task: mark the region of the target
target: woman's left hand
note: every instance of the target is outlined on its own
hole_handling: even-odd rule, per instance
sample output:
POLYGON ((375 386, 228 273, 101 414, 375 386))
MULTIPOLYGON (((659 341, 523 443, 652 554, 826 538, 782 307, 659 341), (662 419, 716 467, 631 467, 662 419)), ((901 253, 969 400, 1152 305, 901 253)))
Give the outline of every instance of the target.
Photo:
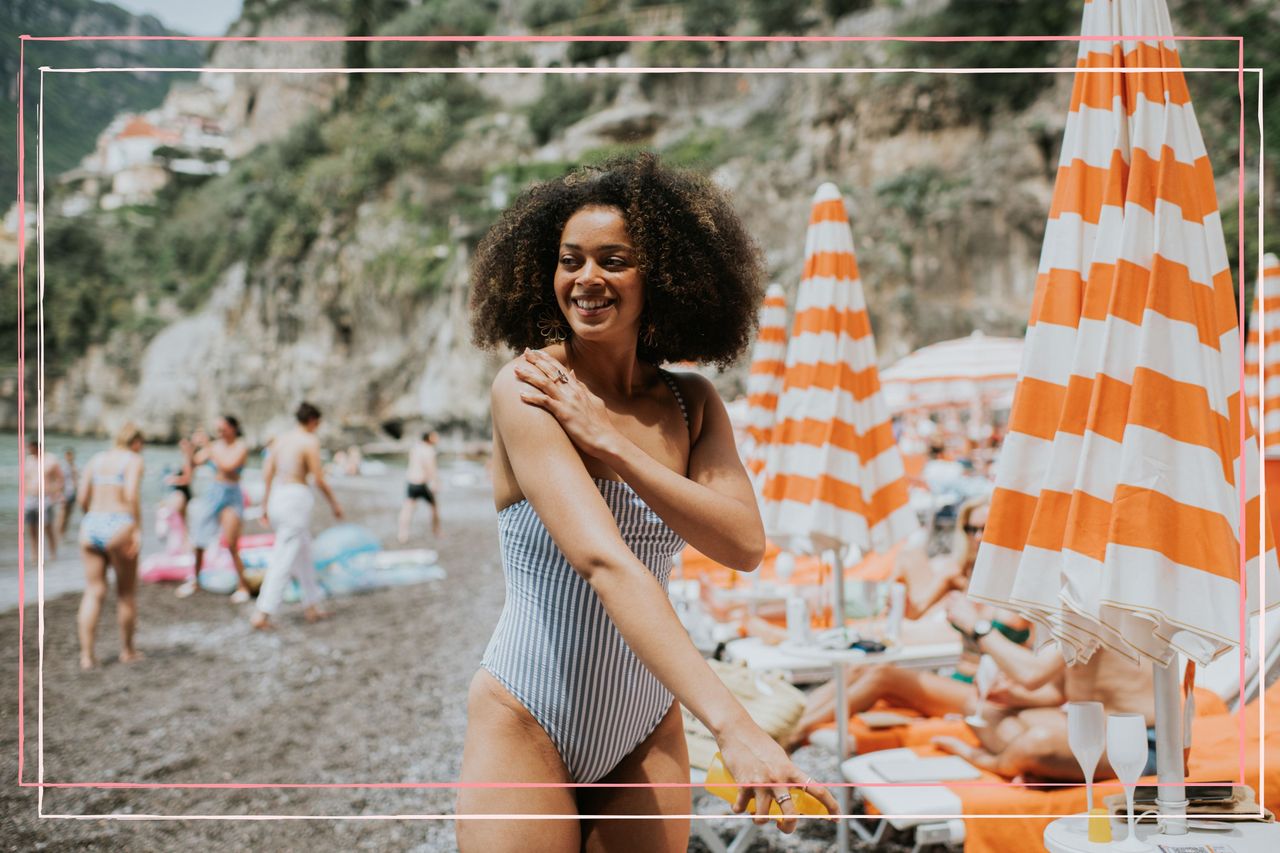
POLYGON ((521 398, 525 403, 544 409, 553 415, 576 446, 584 453, 598 457, 617 444, 620 434, 612 422, 603 401, 551 356, 536 350, 526 350, 524 354, 525 363, 517 365, 515 372, 517 378, 536 390, 521 392, 521 398))

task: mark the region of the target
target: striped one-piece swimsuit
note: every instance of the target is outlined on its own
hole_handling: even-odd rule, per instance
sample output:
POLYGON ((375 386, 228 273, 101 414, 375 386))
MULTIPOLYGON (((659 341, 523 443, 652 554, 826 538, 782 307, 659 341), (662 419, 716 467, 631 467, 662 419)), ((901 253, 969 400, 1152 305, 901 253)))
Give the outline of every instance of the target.
MULTIPOLYGON (((529 711, 552 739, 574 782, 591 783, 603 778, 654 731, 672 705, 673 696, 631 650, 605 610, 595 591, 571 566, 527 500, 522 500, 499 511, 499 532, 506 586, 506 602, 481 664, 529 711)), ((623 540, 666 589, 673 558, 685 543, 624 481, 594 480, 616 521, 623 540)), ((673 376, 661 373, 677 398, 687 425, 688 413, 673 376)))

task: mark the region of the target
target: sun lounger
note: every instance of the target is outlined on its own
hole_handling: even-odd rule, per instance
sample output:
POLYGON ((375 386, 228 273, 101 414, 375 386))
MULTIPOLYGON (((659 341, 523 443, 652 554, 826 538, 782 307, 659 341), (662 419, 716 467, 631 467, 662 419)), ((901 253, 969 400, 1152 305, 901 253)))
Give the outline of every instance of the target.
MULTIPOLYGON (((857 717, 849 723, 860 753, 841 764, 845 780, 863 785, 858 790, 870 812, 886 816, 873 831, 859 825, 856 831, 865 838, 879 840, 887 826, 915 831, 917 847, 927 844, 963 845, 966 853, 1041 848, 1044 829, 1055 816, 1082 811, 1086 807, 1084 786, 1034 789, 1023 786, 886 787, 866 784, 885 781, 875 770, 875 760, 888 752, 869 750, 875 741, 860 740, 857 717), (985 814, 1027 814, 1028 820, 975 820, 956 830, 953 814, 973 817, 985 814), (924 799, 923 790, 938 792, 924 799)), ((1239 696, 1239 659, 1229 654, 1198 674, 1191 757, 1187 769, 1188 781, 1210 782, 1239 779, 1241 751, 1240 717, 1231 710, 1239 696)), ((1280 813, 1280 686, 1272 685, 1261 702, 1256 698, 1244 710, 1245 731, 1243 753, 1246 784, 1265 792, 1265 807, 1280 813), (1260 789, 1259 748, 1265 748, 1266 789, 1260 789), (1260 704, 1265 704, 1270 742, 1260 734, 1260 704)), ((909 753, 922 758, 943 755, 929 743, 935 734, 961 735, 971 743, 977 742, 962 721, 923 721, 900 729, 898 736, 907 742, 891 753, 900 758, 909 753), (930 730, 930 726, 954 726, 954 731, 930 730)), ((1269 667, 1258 665, 1280 659, 1280 626, 1280 619, 1274 613, 1268 619, 1265 657, 1248 660, 1245 675, 1246 692, 1264 678, 1269 667)), ((1116 782, 1095 786, 1095 799, 1121 790, 1116 782)), ((989 781, 1004 781, 991 774, 983 774, 989 781)))

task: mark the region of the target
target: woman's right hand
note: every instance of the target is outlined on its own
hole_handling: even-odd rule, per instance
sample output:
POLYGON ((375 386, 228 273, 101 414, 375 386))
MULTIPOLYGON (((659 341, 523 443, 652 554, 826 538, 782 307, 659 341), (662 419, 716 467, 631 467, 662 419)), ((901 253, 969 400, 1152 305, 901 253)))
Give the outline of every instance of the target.
MULTIPOLYGON (((792 763, 784 750, 775 741, 744 714, 744 721, 723 730, 717 740, 724 763, 740 788, 737 801, 732 808, 735 813, 742 813, 751 799, 755 799, 755 823, 760 826, 768 822, 771 803, 786 793, 789 798, 792 787, 803 790, 820 801, 832 816, 839 814, 839 806, 830 793, 792 763)), ((779 830, 788 834, 796 828, 796 810, 793 800, 787 799, 780 803, 780 808, 787 817, 779 821, 779 830)))

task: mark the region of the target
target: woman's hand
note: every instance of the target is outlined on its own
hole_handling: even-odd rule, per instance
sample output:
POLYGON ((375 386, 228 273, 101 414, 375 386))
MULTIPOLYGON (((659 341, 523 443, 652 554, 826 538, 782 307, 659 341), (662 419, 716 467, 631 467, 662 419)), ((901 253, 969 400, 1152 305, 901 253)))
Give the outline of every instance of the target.
POLYGON ((747 717, 742 723, 724 730, 717 739, 721 754, 727 768, 741 788, 733 812, 742 813, 751 799, 755 799, 755 824, 762 825, 768 822, 771 802, 782 798, 778 804, 786 817, 779 822, 779 830, 788 834, 796 828, 796 809, 789 789, 800 789, 821 801, 831 815, 839 815, 839 806, 830 793, 792 763, 783 749, 747 717))
POLYGON ((602 456, 619 443, 621 435, 613 424, 602 400, 576 379, 572 371, 566 371, 558 361, 545 353, 526 349, 524 356, 525 362, 517 365, 514 372, 519 381, 533 387, 534 391, 521 391, 522 402, 544 409, 553 415, 577 448, 588 455, 595 457, 602 456))

